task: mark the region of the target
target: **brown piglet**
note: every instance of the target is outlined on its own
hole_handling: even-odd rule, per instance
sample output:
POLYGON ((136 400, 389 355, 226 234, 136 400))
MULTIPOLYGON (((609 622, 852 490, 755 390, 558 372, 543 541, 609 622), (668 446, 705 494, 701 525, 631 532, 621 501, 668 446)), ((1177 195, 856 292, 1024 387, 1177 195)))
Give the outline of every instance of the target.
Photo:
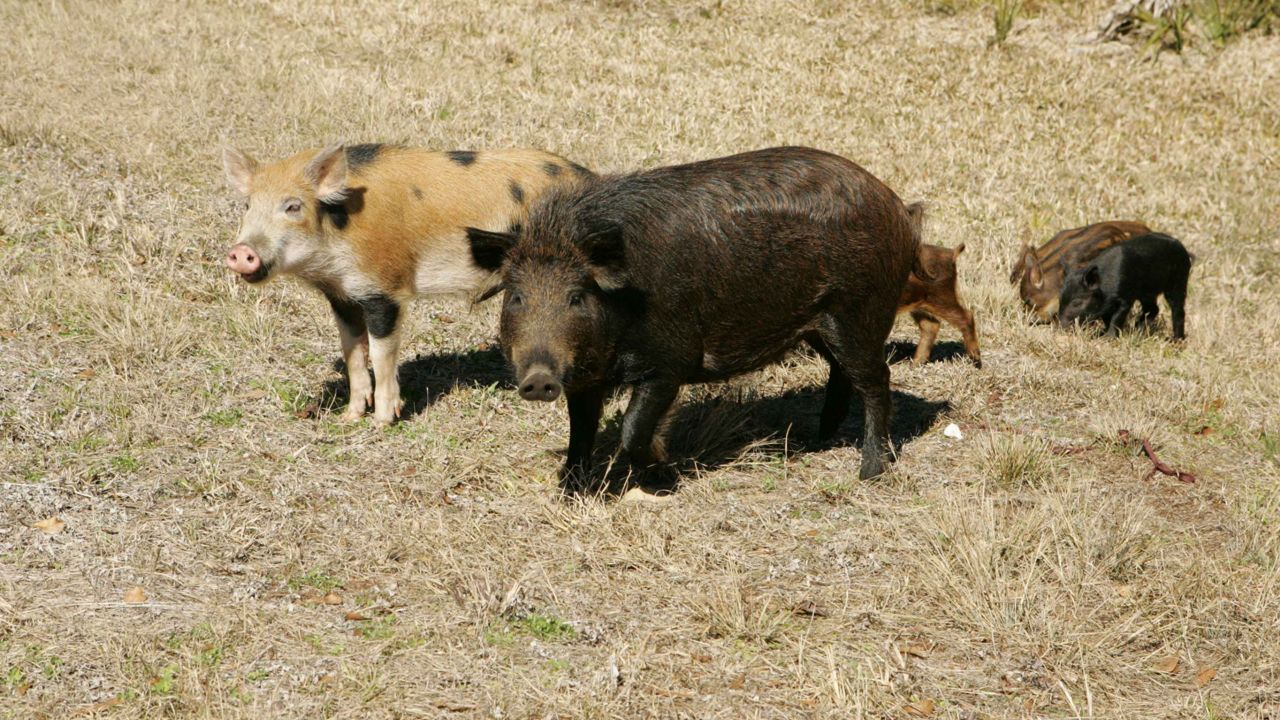
POLYGON ((961 331, 966 353, 976 368, 982 368, 982 363, 973 313, 960 302, 957 290, 956 260, 965 248, 963 243, 952 249, 930 244, 921 244, 918 253, 917 264, 924 269, 924 273, 911 272, 899 300, 898 313, 909 312, 920 330, 920 337, 913 361, 917 366, 928 362, 943 319, 961 331))

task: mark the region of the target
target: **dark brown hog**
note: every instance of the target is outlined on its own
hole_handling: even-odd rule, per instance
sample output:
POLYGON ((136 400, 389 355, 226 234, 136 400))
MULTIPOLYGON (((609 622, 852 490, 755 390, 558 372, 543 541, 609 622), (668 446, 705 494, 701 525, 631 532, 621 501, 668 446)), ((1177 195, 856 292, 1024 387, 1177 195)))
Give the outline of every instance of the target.
POLYGON ((1087 263, 1107 248, 1136 236, 1152 232, 1145 224, 1129 221, 1109 221, 1061 231, 1038 249, 1025 245, 1010 274, 1010 283, 1018 286, 1023 303, 1036 317, 1038 321, 1047 323, 1055 320, 1058 310, 1058 302, 1065 273, 1078 268, 1087 263))
POLYGON ((472 257, 480 267, 501 270, 504 292, 500 336, 524 399, 550 401, 566 394, 570 419, 569 453, 560 478, 568 491, 588 490, 589 466, 603 403, 609 390, 623 384, 634 388, 622 424, 622 447, 633 468, 642 469, 664 461, 659 429, 683 384, 722 381, 778 361, 802 341, 813 347, 832 366, 818 430, 821 440, 832 436, 847 415, 854 387, 862 394, 866 419, 860 478, 881 475, 889 458, 890 376, 883 351, 905 281, 915 262, 919 239, 903 202, 874 176, 845 158, 808 148, 774 148, 691 164, 596 179, 548 195, 531 212, 519 235, 470 230, 472 257))
POLYGON ((920 246, 918 264, 926 270, 927 276, 911 273, 900 297, 898 312, 910 312, 921 333, 913 361, 917 366, 928 362, 943 319, 961 331, 967 355, 976 367, 981 368, 982 362, 973 314, 958 298, 956 260, 965 248, 963 243, 952 249, 926 243, 920 246))

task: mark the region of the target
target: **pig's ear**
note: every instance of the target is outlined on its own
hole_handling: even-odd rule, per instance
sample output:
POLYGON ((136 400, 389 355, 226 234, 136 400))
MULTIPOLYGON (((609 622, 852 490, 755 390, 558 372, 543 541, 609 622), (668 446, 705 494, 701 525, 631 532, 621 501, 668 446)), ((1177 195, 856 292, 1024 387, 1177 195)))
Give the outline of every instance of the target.
POLYGON ((305 167, 304 174, 315 190, 318 199, 323 203, 334 204, 344 201, 348 193, 347 178, 347 159, 344 145, 340 143, 328 147, 318 153, 305 167))
POLYGON ((621 227, 610 224, 592 228, 579 244, 593 269, 597 281, 605 290, 620 287, 624 284, 625 260, 625 246, 621 227))
POLYGON ((228 182, 235 190, 244 195, 248 195, 250 191, 250 180, 258 168, 258 162, 242 151, 228 147, 223 150, 223 164, 228 182))
POLYGON ((507 253, 514 244, 517 237, 515 233, 490 231, 469 227, 465 229, 472 258, 477 267, 490 271, 496 271, 500 269, 507 253))
POLYGON ((1083 280, 1085 287, 1091 290, 1098 288, 1100 284, 1100 272, 1097 265, 1092 265, 1083 273, 1083 280))
POLYGON ((1031 281, 1036 288, 1041 288, 1044 282, 1043 273, 1039 259, 1034 249, 1028 248, 1028 252, 1027 261, 1030 265, 1030 277, 1031 281))

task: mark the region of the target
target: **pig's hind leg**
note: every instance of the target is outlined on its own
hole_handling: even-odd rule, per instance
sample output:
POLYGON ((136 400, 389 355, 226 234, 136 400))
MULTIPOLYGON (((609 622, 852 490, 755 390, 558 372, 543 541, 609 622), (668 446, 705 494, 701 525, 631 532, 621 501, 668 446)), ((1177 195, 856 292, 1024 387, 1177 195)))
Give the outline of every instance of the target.
POLYGON ((929 313, 922 310, 912 310, 910 314, 917 325, 920 333, 920 337, 912 363, 918 366, 926 364, 929 360, 939 332, 941 324, 940 320, 929 313))
POLYGON ((884 357, 884 344, 892 325, 894 309, 891 305, 889 314, 879 322, 863 313, 843 313, 840 319, 831 316, 818 331, 827 347, 847 376, 852 386, 858 390, 863 399, 865 421, 860 479, 869 479, 883 474, 889 457, 889 422, 891 410, 891 398, 889 385, 890 373, 884 357))
POLYGON ((819 423, 818 442, 825 443, 833 437, 847 416, 850 408, 853 385, 846 372, 818 334, 813 333, 805 336, 805 341, 822 357, 829 363, 830 371, 819 423))
POLYGON ((1188 255, 1183 264, 1174 272, 1176 273, 1164 293, 1165 298, 1170 307, 1173 340, 1183 340, 1185 336, 1185 303, 1191 265, 1191 259, 1188 255))
POLYGON ((1139 322, 1144 329, 1151 329, 1157 320, 1159 312, 1159 307, 1155 295, 1148 297, 1143 297, 1139 299, 1141 307, 1141 316, 1139 322))
POLYGON ((1166 300, 1169 304, 1172 328, 1172 337, 1176 340, 1181 340, 1185 338, 1185 307, 1186 289, 1185 284, 1175 290, 1171 290, 1165 293, 1166 300))

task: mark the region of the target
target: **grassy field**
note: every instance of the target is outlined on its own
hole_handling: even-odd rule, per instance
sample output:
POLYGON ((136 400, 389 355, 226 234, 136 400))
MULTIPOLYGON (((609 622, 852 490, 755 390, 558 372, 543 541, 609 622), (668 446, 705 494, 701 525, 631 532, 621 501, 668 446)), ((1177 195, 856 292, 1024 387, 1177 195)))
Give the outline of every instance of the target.
MULTIPOLYGON (((1220 49, 1205 41, 1149 61, 1141 44, 1077 45, 1103 4, 1036 2, 1019 17, 1004 45, 990 46, 992 10, 970 3, 817 0, 365 3, 2 1, 0 14, 0 717, 671 718, 1280 718, 1280 213, 1280 38, 1252 32, 1220 49), (854 158, 907 198, 929 201, 928 241, 968 247, 961 260, 962 291, 977 313, 986 369, 969 367, 950 328, 929 366, 893 365, 900 461, 884 480, 858 482, 855 419, 836 448, 811 448, 826 364, 807 355, 732 384, 688 389, 670 441, 684 481, 673 497, 562 503, 553 480, 568 433, 565 407, 520 402, 494 344, 497 307, 444 298, 415 304, 400 372, 410 412, 388 432, 336 420, 344 387, 335 328, 323 298, 290 280, 249 288, 221 267, 241 206, 221 175, 220 148, 231 143, 267 160, 337 140, 399 142, 448 149, 534 145, 605 171, 657 166, 783 143, 813 145, 854 158), (1156 335, 1106 341, 1028 324, 1006 275, 1019 245, 1089 221, 1135 218, 1182 238, 1198 259, 1193 270, 1185 346, 1156 335), (1192 485, 1149 472, 1135 439, 1147 437, 1162 460, 1199 478, 1192 485)), ((904 319, 893 336, 895 359, 910 354, 916 331, 904 319)), ((604 447, 613 448, 623 396, 612 403, 604 447)))

